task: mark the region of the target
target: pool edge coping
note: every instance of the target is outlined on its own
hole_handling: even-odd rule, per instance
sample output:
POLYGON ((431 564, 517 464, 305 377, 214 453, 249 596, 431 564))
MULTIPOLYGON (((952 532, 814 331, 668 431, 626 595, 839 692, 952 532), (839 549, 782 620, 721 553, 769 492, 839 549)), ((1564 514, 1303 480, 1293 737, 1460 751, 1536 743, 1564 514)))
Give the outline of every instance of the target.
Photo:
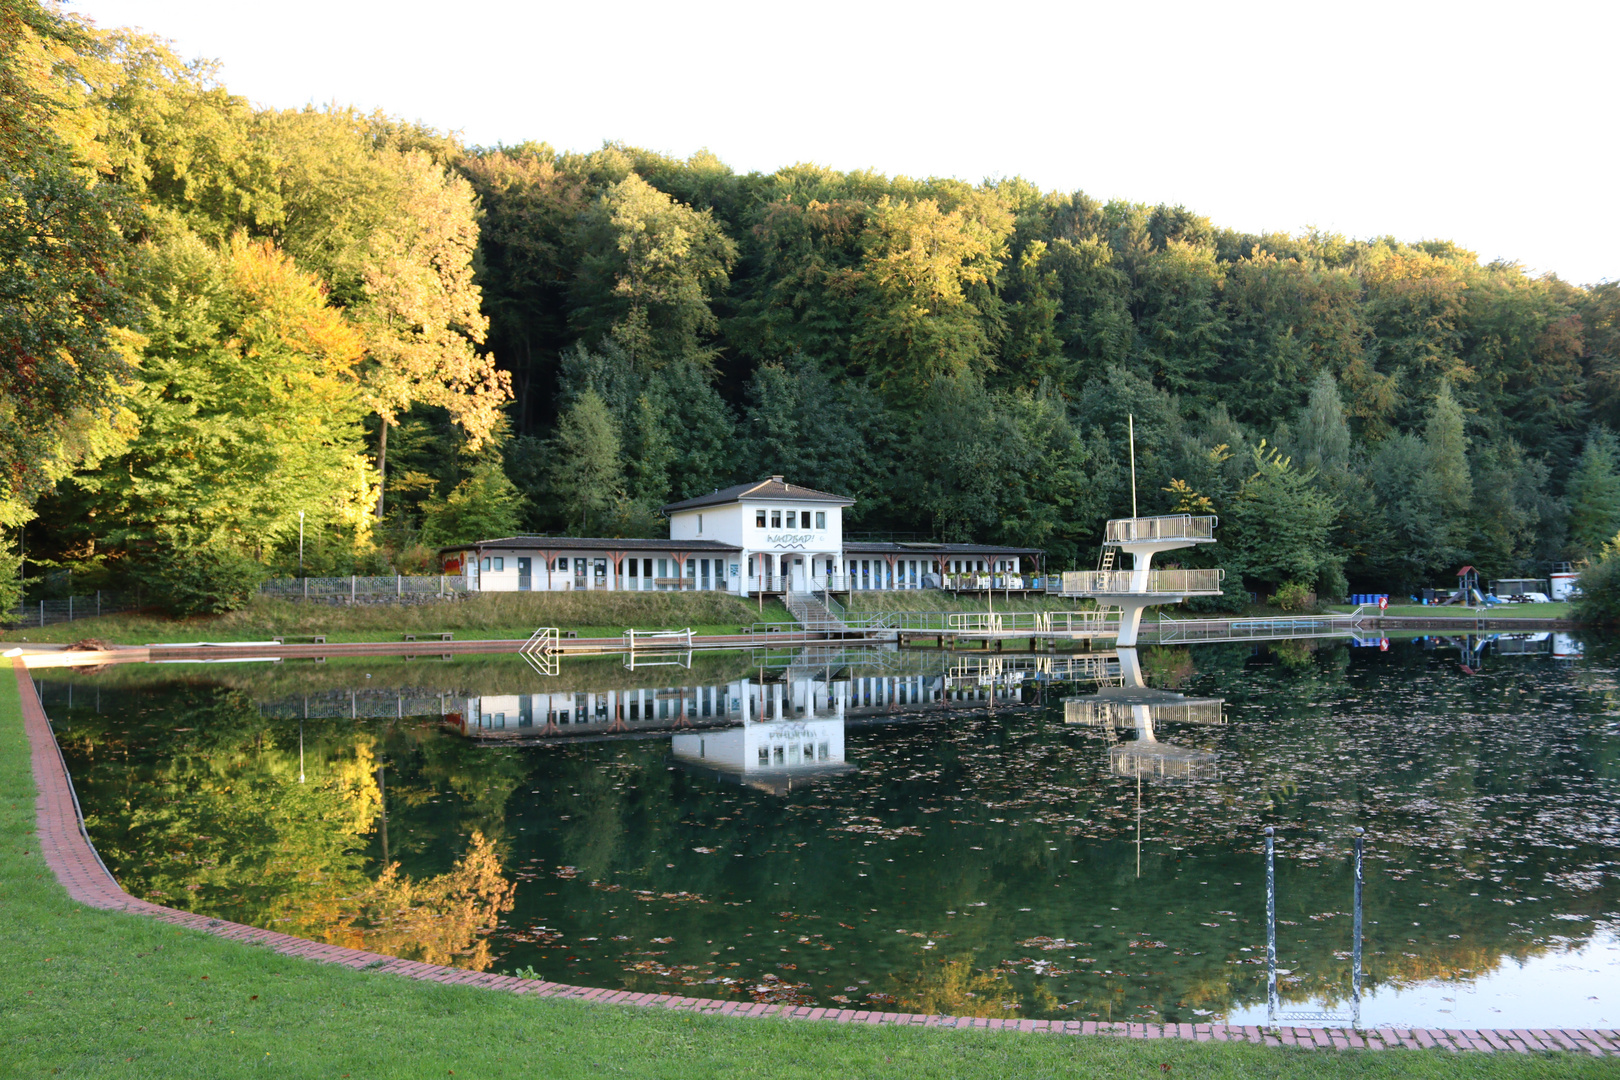
POLYGON ((279 954, 419 980, 524 994, 730 1016, 767 1017, 885 1025, 1004 1030, 1151 1039, 1161 1038, 1334 1049, 1440 1049, 1455 1052, 1580 1052, 1598 1056, 1620 1056, 1620 1031, 1587 1029, 1281 1028, 1211 1024, 1111 1022, 968 1017, 758 1003, 586 987, 423 963, 320 942, 170 908, 134 897, 123 890, 89 842, 65 762, 27 667, 18 656, 13 661, 36 789, 36 833, 42 857, 71 899, 93 908, 143 915, 227 939, 268 946, 279 954))

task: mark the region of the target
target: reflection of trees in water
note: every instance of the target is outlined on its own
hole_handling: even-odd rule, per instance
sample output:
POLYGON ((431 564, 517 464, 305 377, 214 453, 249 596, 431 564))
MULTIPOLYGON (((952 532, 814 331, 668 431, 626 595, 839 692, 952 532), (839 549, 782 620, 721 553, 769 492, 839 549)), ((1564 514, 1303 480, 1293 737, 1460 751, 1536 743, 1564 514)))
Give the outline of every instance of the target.
POLYGON ((512 909, 516 886, 505 877, 494 842, 475 832, 464 855, 448 873, 417 881, 401 875, 397 862, 386 867, 378 879, 365 885, 355 895, 341 899, 331 921, 310 928, 311 935, 327 942, 428 963, 486 970, 493 963, 488 935, 496 930, 501 914, 512 909))
POLYGON ((1249 644, 1166 650, 1159 667, 1186 692, 1226 696, 1230 723, 1222 728, 1169 727, 1170 736, 1221 755, 1219 780, 1190 786, 1144 784, 1144 876, 1133 875, 1134 784, 1111 776, 1102 740, 1034 710, 862 729, 850 748, 862 771, 783 798, 710 783, 669 767, 667 742, 594 743, 526 750, 480 747, 440 733, 433 722, 312 721, 306 730, 309 783, 296 784, 296 723, 263 720, 245 697, 197 682, 126 694, 119 721, 53 708, 96 839, 121 877, 164 893, 164 901, 247 922, 391 952, 487 965, 480 943, 510 897, 516 939, 493 935, 498 965, 537 964, 550 978, 667 990, 694 973, 755 985, 767 974, 812 985, 822 1005, 862 977, 919 1010, 977 1011, 980 980, 991 980, 1022 1015, 1191 1018, 1265 1000, 1258 828, 1280 825, 1280 939, 1288 1000, 1336 996, 1348 987, 1348 905, 1348 828, 1369 827, 1367 986, 1479 976, 1504 962, 1584 941, 1620 891, 1605 868, 1620 841, 1602 777, 1615 767, 1607 682, 1528 658, 1476 679, 1458 676, 1449 658, 1401 646, 1386 654, 1319 643, 1299 667, 1249 644), (400 865, 384 884, 374 766, 385 763, 390 850, 400 865), (1077 950, 1033 954, 1019 943, 1031 933, 1084 938, 1077 950), (503 889, 502 863, 532 876, 519 895, 503 889), (1004 964, 1047 956, 1073 975, 1004 964), (938 951, 894 932, 928 925, 938 951), (884 835, 843 830, 877 815, 884 835), (557 932, 544 948, 530 931, 541 923, 557 932), (1141 934, 1166 943, 1144 956, 1141 934), (465 838, 485 837, 475 859, 465 838))
MULTIPOLYGON (((1010 985, 1005 972, 994 970, 978 970, 973 965, 974 957, 970 954, 951 959, 926 960, 915 972, 896 975, 893 979, 894 992, 902 1009, 915 1013, 980 1017, 1014 1017, 1033 1014, 1022 1008, 1018 991, 1010 985)), ((1038 984, 1037 990, 1047 990, 1038 984)))
POLYGON ((254 702, 235 692, 188 684, 171 690, 160 709, 137 709, 135 717, 72 714, 59 737, 87 804, 87 824, 103 856, 127 892, 172 906, 316 939, 437 963, 486 969, 491 961, 487 936, 512 901, 513 887, 504 878, 495 844, 475 830, 466 853, 447 873, 414 878, 392 862, 369 875, 367 849, 382 815, 377 734, 343 721, 310 722, 302 730, 305 781, 300 783, 299 727, 262 719, 254 702))

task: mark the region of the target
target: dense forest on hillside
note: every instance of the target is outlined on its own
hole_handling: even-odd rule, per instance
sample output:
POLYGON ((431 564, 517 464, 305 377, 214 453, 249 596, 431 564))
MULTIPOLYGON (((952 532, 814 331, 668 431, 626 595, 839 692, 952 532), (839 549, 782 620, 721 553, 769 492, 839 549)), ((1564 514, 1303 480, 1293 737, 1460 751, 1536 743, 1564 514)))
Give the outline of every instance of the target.
POLYGON ((849 528, 881 536, 1018 542, 1048 549, 1054 566, 1092 564, 1103 519, 1130 512, 1127 417, 1134 417, 1140 513, 1194 509, 1222 516, 1221 545, 1201 555, 1227 568, 1234 596, 1296 582, 1328 593, 1446 582, 1465 561, 1494 577, 1595 556, 1620 525, 1620 286, 1579 286, 1479 259, 1450 242, 1236 233, 1187 210, 1042 191, 1023 180, 912 179, 802 165, 740 176, 707 152, 682 161, 622 144, 571 154, 538 143, 485 149, 380 114, 255 108, 153 38, 86 27, 35 0, 0 0, 0 520, 7 542, 0 578, 15 583, 21 539, 30 577, 69 568, 81 586, 143 584, 212 605, 270 572, 295 572, 301 511, 311 574, 426 569, 437 544, 521 530, 662 536, 661 503, 771 473, 857 498, 849 528))

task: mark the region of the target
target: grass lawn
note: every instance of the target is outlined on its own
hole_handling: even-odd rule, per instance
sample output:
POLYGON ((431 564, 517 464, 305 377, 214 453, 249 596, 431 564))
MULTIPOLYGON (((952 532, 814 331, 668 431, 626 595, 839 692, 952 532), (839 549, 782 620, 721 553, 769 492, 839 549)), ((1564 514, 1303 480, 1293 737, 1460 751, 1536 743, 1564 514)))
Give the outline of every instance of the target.
POLYGON ((108 1076, 165 1078, 292 1077, 644 1077, 897 1078, 1116 1077, 1307 1078, 1505 1078, 1614 1076, 1614 1063, 1578 1055, 1453 1054, 1440 1051, 1320 1052, 1224 1044, 857 1026, 771 1020, 733 1020, 664 1011, 544 1000, 424 983, 299 960, 131 915, 97 911, 72 903, 50 873, 32 839, 34 791, 15 678, 0 674, 0 860, 0 1077, 108 1076))
POLYGON ((94 637, 117 645, 208 640, 260 640, 283 635, 289 642, 323 633, 332 642, 399 641, 403 633, 450 631, 459 639, 527 639, 539 625, 575 631, 582 637, 619 636, 625 628, 646 629, 690 628, 704 634, 733 634, 757 622, 793 622, 792 617, 779 601, 749 602, 724 593, 584 592, 481 594, 454 601, 427 604, 336 606, 257 598, 240 610, 222 616, 174 619, 152 614, 113 615, 39 627, 17 626, 0 633, 4 641, 71 642, 94 637))
MULTIPOLYGON (((1456 605, 1443 606, 1435 605, 1391 604, 1383 614, 1392 617, 1457 617, 1468 618, 1483 617, 1494 618, 1570 619, 1570 604, 1566 602, 1544 603, 1509 603, 1490 606, 1480 611, 1470 606, 1456 605)), ((1335 605, 1328 610, 1347 612, 1354 610, 1350 605, 1335 605)), ((1376 608, 1366 608, 1364 614, 1378 615, 1376 608)))

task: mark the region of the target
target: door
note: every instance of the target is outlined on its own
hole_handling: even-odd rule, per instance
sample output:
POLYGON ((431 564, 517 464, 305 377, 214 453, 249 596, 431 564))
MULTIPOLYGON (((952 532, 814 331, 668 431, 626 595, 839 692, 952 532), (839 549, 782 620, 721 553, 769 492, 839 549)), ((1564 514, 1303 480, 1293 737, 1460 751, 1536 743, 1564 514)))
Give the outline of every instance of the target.
POLYGON ((519 557, 517 561, 518 571, 518 591, 530 591, 532 587, 531 569, 532 565, 531 558, 527 557, 519 557))

